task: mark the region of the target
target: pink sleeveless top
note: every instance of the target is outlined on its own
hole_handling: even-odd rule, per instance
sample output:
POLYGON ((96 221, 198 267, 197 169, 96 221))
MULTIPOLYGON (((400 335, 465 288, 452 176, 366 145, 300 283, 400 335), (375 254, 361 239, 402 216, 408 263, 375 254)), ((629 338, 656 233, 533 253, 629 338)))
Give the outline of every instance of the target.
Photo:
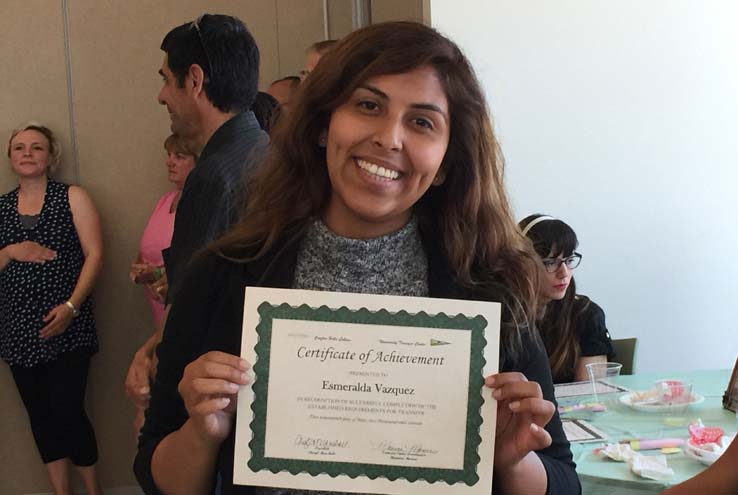
MULTIPOLYGON (((144 262, 157 266, 163 266, 162 250, 170 246, 173 232, 175 213, 170 213, 172 204, 179 191, 173 190, 163 195, 157 203, 141 237, 139 248, 139 252, 144 262)), ((145 296, 150 306, 154 321, 157 327, 163 317, 164 305, 153 298, 148 290, 144 290, 145 296)))

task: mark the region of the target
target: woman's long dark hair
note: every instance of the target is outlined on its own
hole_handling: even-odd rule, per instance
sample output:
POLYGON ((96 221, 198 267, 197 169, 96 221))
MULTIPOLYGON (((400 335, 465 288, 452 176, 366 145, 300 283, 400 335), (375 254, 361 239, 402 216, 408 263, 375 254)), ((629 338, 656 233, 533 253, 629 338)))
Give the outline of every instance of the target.
POLYGON ((405 73, 421 67, 432 67, 443 86, 449 106, 450 120, 449 144, 441 165, 446 177, 442 185, 430 189, 414 207, 421 229, 439 242, 458 282, 483 297, 502 298, 504 327, 513 331, 503 333, 503 345, 508 344, 507 351, 513 353, 520 347, 520 329, 534 322, 536 307, 536 257, 513 220, 503 181, 503 160, 493 129, 483 92, 467 59, 455 44, 431 28, 414 22, 394 22, 373 25, 353 32, 332 47, 302 84, 272 131, 268 156, 248 188, 248 203, 239 223, 211 248, 222 256, 243 261, 263 256, 280 238, 300 232, 325 210, 332 192, 327 170, 325 149, 319 145, 321 134, 327 130, 333 111, 347 101, 358 86, 372 77, 405 73))
MULTIPOLYGON (((550 301, 539 313, 538 327, 549 357, 554 383, 565 381, 575 373, 575 368, 581 352, 576 330, 576 319, 589 304, 589 299, 582 296, 577 296, 575 281, 573 275, 563 299, 550 301)), ((554 258, 560 255, 567 257, 572 255, 578 246, 577 235, 569 225, 559 219, 547 219, 539 222, 529 229, 526 235, 531 241, 534 249, 541 259, 550 257, 554 258)), ((545 215, 535 214, 523 219, 518 226, 523 231, 529 223, 545 215)))

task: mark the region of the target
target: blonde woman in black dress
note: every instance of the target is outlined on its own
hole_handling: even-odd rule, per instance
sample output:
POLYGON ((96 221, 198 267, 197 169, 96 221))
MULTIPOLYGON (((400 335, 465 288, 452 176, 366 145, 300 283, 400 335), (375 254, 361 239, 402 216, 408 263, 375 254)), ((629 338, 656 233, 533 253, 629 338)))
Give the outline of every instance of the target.
POLYGON ((48 178, 59 160, 59 145, 50 129, 33 122, 20 127, 11 134, 7 151, 12 169, 18 179, 18 187, 0 197, 0 354, 10 367, 19 392, 27 411, 35 441, 54 494, 70 493, 69 464, 73 464, 81 476, 88 494, 101 494, 96 474, 97 450, 95 434, 84 410, 84 398, 90 358, 97 351, 97 340, 90 293, 102 264, 102 243, 98 216, 92 201, 82 188, 61 183, 48 178))

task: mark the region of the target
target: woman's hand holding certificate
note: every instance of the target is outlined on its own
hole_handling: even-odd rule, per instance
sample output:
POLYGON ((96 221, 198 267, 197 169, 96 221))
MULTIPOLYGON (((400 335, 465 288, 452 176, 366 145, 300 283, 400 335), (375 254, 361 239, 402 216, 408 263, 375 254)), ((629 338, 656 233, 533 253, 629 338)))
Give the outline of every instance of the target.
POLYGON ((194 430, 203 441, 221 443, 232 430, 239 386, 250 384, 251 379, 246 372, 250 367, 248 363, 237 356, 217 351, 211 351, 201 356, 186 367, 178 388, 194 430))
POLYGON ((548 447, 552 441, 548 432, 543 428, 551 419, 555 411, 554 404, 544 399, 538 382, 529 382, 523 374, 514 372, 489 375, 484 382, 486 386, 494 389, 493 396, 498 402, 495 453, 495 473, 509 469, 513 469, 533 451, 548 447))

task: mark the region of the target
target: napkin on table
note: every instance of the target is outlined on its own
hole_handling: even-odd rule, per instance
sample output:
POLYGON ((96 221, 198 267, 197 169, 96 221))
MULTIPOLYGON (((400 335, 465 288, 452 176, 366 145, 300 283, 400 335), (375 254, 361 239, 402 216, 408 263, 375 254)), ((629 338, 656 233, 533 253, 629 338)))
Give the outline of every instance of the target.
POLYGON ((627 462, 631 470, 637 475, 646 478, 657 480, 666 480, 674 477, 674 471, 668 467, 667 461, 665 455, 646 455, 633 451, 629 444, 621 444, 607 444, 602 453, 606 456, 616 461, 627 462))

